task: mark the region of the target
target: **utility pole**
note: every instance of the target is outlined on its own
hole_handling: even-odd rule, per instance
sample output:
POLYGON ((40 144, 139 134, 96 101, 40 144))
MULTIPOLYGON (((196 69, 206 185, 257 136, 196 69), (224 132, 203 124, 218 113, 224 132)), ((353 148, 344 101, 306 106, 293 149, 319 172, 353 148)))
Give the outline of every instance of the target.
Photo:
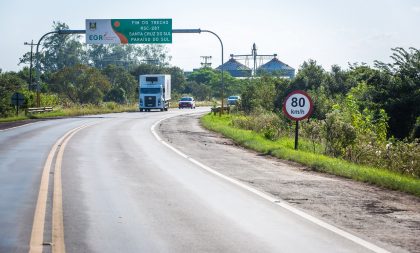
POLYGON ((38 45, 33 43, 33 40, 31 40, 31 43, 25 42, 24 41, 24 45, 29 45, 31 46, 30 57, 30 62, 29 77, 30 81, 29 79, 29 90, 31 90, 32 86, 32 70, 33 64, 32 66, 33 60, 33 46, 36 45, 38 45))
POLYGON ((36 105, 38 107, 40 107, 40 79, 41 71, 40 67, 39 47, 40 45, 42 40, 47 36, 53 34, 65 35, 74 34, 85 34, 87 30, 57 30, 55 31, 49 32, 45 34, 41 37, 36 45, 36 55, 35 53, 36 59, 36 92, 37 90, 36 105))
POLYGON ((202 69, 203 68, 211 67, 212 62, 211 64, 210 60, 211 61, 212 56, 200 56, 204 61, 205 62, 201 62, 202 69))
POLYGON ((254 76, 256 76, 257 64, 257 48, 255 43, 253 43, 252 52, 254 66, 253 67, 253 72, 254 76))

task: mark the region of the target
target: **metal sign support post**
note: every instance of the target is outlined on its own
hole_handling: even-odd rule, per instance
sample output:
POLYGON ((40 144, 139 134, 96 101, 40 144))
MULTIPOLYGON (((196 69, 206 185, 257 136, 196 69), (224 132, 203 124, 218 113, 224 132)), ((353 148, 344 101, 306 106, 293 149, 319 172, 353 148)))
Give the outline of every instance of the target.
POLYGON ((40 67, 40 63, 39 50, 39 46, 41 42, 47 35, 54 34, 61 34, 65 35, 70 34, 83 34, 87 32, 84 30, 58 30, 56 31, 48 32, 41 37, 36 45, 36 55, 35 53, 36 61, 35 67, 36 69, 36 88, 37 92, 36 103, 37 107, 40 107, 40 71, 41 73, 40 67))
POLYGON ((224 71, 223 66, 224 60, 223 56, 224 54, 224 50, 222 41, 219 36, 215 33, 211 31, 207 30, 201 30, 200 28, 198 29, 172 29, 172 33, 198 33, 205 32, 210 33, 217 37, 220 43, 221 47, 221 63, 222 61, 221 68, 221 108, 219 116, 220 116, 223 114, 224 102, 224 71))
POLYGON ((294 149, 297 150, 298 150, 298 139, 299 125, 299 121, 296 121, 295 134, 295 142, 294 149))

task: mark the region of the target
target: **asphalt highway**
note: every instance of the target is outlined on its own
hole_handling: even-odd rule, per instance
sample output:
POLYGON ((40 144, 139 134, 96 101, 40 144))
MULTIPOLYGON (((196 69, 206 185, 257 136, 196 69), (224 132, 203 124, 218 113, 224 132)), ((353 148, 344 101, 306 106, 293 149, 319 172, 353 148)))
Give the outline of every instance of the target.
POLYGON ((0 252, 253 252, 386 252, 364 240, 338 229, 321 224, 298 210, 291 210, 287 205, 236 181, 213 172, 210 164, 201 164, 171 147, 169 143, 161 139, 152 129, 157 124, 165 124, 164 118, 190 113, 202 113, 209 108, 176 110, 165 112, 145 112, 113 114, 44 121, 11 129, 0 131, 0 252))

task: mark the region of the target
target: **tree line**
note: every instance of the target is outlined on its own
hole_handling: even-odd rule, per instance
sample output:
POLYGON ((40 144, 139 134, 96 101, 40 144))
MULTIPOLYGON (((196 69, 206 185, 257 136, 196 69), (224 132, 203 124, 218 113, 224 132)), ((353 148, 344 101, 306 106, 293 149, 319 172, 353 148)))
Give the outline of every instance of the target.
POLYGON ((295 78, 291 79, 276 78, 268 75, 248 80, 248 84, 244 86, 240 108, 238 113, 246 117, 235 117, 232 122, 234 126, 262 133, 268 139, 275 140, 293 134, 293 122, 283 115, 281 110, 284 99, 293 90, 305 90, 310 94, 314 103, 314 111, 312 116, 301 123, 302 137, 312 143, 311 152, 345 159, 357 163, 391 170, 420 178, 420 50, 413 48, 406 49, 400 48, 393 48, 391 57, 392 63, 385 63, 376 61, 373 67, 362 64, 349 64, 349 68, 345 70, 334 64, 328 72, 314 60, 305 61, 300 67, 295 78))
POLYGON ((374 67, 363 64, 349 64, 349 68, 345 70, 336 65, 332 66, 330 72, 326 70, 314 60, 305 61, 300 67, 294 79, 274 79, 267 76, 253 82, 244 89, 242 98, 242 109, 248 113, 258 107, 271 111, 278 111, 281 107, 283 100, 287 94, 293 90, 299 89, 307 91, 311 94, 314 101, 314 113, 311 118, 325 120, 329 112, 340 111, 341 117, 345 110, 354 110, 351 117, 355 117, 355 113, 361 113, 364 118, 374 123, 385 121, 387 128, 386 137, 407 138, 420 138, 420 50, 413 48, 406 49, 400 48, 394 48, 391 55, 392 63, 385 63, 376 61, 374 67))
MULTIPOLYGON (((360 113, 364 122, 386 122, 386 137, 405 138, 419 138, 420 84, 420 51, 414 48, 396 48, 392 50, 391 63, 375 62, 373 67, 363 64, 349 64, 348 70, 334 64, 328 72, 314 60, 305 61, 300 67, 294 79, 278 78, 268 73, 261 73, 257 78, 237 79, 224 72, 224 95, 242 95, 241 110, 246 114, 259 109, 279 113, 284 98, 291 90, 300 89, 308 91, 313 97, 315 108, 312 118, 325 121, 331 112, 340 111, 338 117, 343 117, 345 110, 350 111, 353 119, 356 112, 360 113)), ((113 101, 119 103, 135 102, 138 97, 138 75, 143 74, 163 73, 172 75, 172 88, 175 98, 184 94, 191 94, 199 100, 210 100, 221 97, 221 72, 210 68, 204 68, 185 74, 180 68, 169 65, 170 56, 163 45, 145 45, 141 46, 127 45, 83 45, 78 35, 61 35, 55 34, 46 38, 41 47, 39 67, 42 73, 40 77, 44 103, 78 104, 89 103, 96 104, 105 101, 113 101)), ((25 92, 27 101, 26 106, 33 106, 34 86, 30 87, 29 69, 25 66, 20 72, 0 73, 0 116, 4 117, 12 114, 13 108, 10 104, 10 97, 13 92, 20 91, 25 92)), ((54 22, 53 30, 69 29, 65 23, 54 22)), ((30 54, 29 51, 20 58, 20 63, 29 65, 30 54)))

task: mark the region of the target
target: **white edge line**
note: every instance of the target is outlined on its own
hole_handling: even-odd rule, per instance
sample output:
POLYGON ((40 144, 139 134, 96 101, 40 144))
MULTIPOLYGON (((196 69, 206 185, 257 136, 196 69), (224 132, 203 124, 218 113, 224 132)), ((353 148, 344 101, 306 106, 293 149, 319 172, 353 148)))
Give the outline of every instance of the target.
POLYGON ((327 223, 296 208, 287 203, 286 201, 279 198, 275 198, 268 194, 256 189, 249 186, 228 176, 224 175, 188 156, 166 142, 156 133, 155 128, 159 123, 165 120, 175 116, 173 115, 168 117, 161 119, 155 123, 151 127, 151 131, 157 140, 170 149, 182 157, 183 157, 205 170, 227 181, 240 187, 257 195, 262 198, 267 200, 299 216, 324 228, 358 244, 374 252, 381 253, 390 253, 390 252, 378 246, 371 243, 352 234, 327 223))

